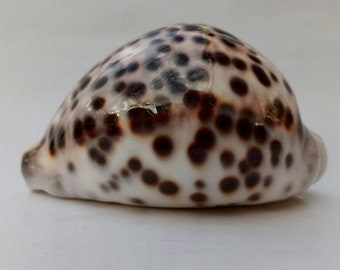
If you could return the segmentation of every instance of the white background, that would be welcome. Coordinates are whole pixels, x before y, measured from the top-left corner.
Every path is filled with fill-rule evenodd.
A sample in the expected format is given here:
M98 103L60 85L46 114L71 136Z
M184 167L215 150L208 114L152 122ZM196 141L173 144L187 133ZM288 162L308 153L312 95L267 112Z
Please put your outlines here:
M0 199L0 269L214 269L340 269L340 186L338 162L340 158L340 5L340 1L302 1L298 0L278 1L196 1L175 0L165 1L93 1L69 0L49 1L1 0L0 5ZM86 71L116 48L150 30L176 22L202 22L225 29L251 44L278 66L288 79L296 94L304 123L321 135L326 144L329 156L329 164L325 176L303 196L280 203L255 207L243 207L209 210L158 210L72 200L63 200L28 191L20 172L21 153L31 144L41 138L51 118L68 92Z

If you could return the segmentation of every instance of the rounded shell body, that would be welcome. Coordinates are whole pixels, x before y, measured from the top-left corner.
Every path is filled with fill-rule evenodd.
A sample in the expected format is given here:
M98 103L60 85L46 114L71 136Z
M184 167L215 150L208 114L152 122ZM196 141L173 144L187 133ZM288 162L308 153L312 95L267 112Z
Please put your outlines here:
M302 192L320 177L325 167L325 151L321 140L303 125L293 92L281 73L257 51L231 34L216 28L205 25L178 24L153 31L119 49L97 65L84 76L66 99L53 119L43 139L37 147L25 153L22 163L22 170L29 186L33 189L43 190L57 196L157 207L209 207L240 204L258 204L285 199Z

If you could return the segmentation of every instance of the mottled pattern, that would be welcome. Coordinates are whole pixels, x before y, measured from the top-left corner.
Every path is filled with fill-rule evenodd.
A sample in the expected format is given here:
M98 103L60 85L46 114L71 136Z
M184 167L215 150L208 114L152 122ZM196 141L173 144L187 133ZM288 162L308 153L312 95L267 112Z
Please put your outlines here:
M120 48L92 68L79 82L66 99L53 119L42 141L33 149L25 153L22 162L22 170L29 187L34 190L42 190L57 196L157 207L210 207L232 205L258 204L285 199L304 191L321 176L325 168L326 156L323 144L318 136L311 132L302 124L293 92L282 74L256 50L229 33L206 25L177 24L150 32Z

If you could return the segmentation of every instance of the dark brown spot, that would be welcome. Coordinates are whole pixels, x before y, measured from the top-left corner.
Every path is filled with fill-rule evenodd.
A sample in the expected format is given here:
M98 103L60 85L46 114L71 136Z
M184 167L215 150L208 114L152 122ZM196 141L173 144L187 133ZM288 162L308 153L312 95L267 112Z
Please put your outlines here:
M240 173L245 174L249 171L251 167L250 168L250 164L246 161L248 160L241 160L238 165L238 166Z
M195 142L197 146L203 149L211 149L215 144L215 136L213 132L208 128L202 128L198 130L195 135Z
M126 70L126 68L119 68L115 73L115 75L114 73L115 78L119 78L123 76L125 74Z
M223 44L230 48L235 48L236 46L236 45L230 38L222 37L221 40Z
M112 148L112 144L110 138L106 137L101 137L98 141L98 145L101 150L105 151L105 152L110 150Z
M161 89L164 85L163 81L161 80L163 79L156 78L152 80L151 83L151 87L156 90L157 90Z
M194 182L196 183L195 184L196 188L202 189L200 188L205 188L206 185L205 184L203 180L198 180Z
M73 130L73 136L76 141L79 145L81 145L85 142L85 138L83 132L84 134L83 124L80 119L76 119Z
M138 158L134 157L132 158L130 158L128 162L128 167L129 167L131 171L136 172L140 171L142 169L142 165L140 160Z
M209 63L213 63L215 62L215 58L214 58L213 54L207 51L203 51L202 54L202 59Z
M97 97L93 99L91 103L91 105L94 110L98 110L102 108L103 107L105 103L105 99L102 97Z
M118 190L119 188L119 186L117 182L115 181L117 180L110 180L108 183L108 184L111 189ZM116 177L118 176L116 175L115 175Z
M173 149L173 143L172 139L167 136L163 135L159 136L153 141L153 148L156 154L162 157L168 156L172 153Z
M224 150L220 155L220 160L223 166L223 167L227 167L231 166L234 162L235 158L233 153L232 152L228 150Z
M131 198L131 200L130 201L134 204L140 205L144 205L146 203L144 201L138 198Z
M179 72L175 69L169 69L165 70L162 74L163 79L168 83L175 82L173 81L178 81L180 73L179 75Z
M252 147L248 150L247 155L247 163L252 167L256 168L262 163L263 157L261 150L257 147Z
M279 162L280 155L282 151L282 147L281 143L277 140L273 140L270 144L271 156L271 162L273 166L276 166Z
M251 54L248 54L248 57L256 63L258 64L262 64L262 61L257 57Z
M65 130L64 128L60 128L60 129L57 136L57 144L59 148L64 148L65 144Z
M185 66L187 65L189 61L189 57L186 54L182 53L178 53L174 55L174 59L175 63L179 66Z
M117 114L115 113L110 113L112 114L107 114L104 119L104 123L106 127L106 134L110 137L118 137L122 135L122 131L119 125L119 118Z
M297 120L298 124L298 134L300 139L302 139L304 134L304 126L303 124L300 116L298 112L298 122Z
M215 125L216 127L220 132L224 134L229 133L232 129L232 124L233 126L232 119L229 115L223 114L219 114L215 119Z
M146 91L146 87L144 83L138 82L134 82L136 83L131 83L129 84L124 92L125 95L129 97L133 97L138 98L142 96Z
M96 90L101 88L107 83L108 79L106 76L104 76L100 78L94 83L93 88Z
M114 90L115 91L119 93L123 92L126 88L126 83L122 81L117 81L119 82L115 83L113 88Z
M223 193L229 193L233 192L237 190L239 186L239 181L236 177L232 176L228 176L230 177L226 177L221 180L219 185L220 189Z
M261 84L267 87L269 87L271 84L269 79L267 75L263 69L257 65L254 65L254 63L251 67L254 74Z
M161 65L162 64L160 59L158 58L152 58L154 57L147 59L144 64L144 67L149 70L152 71L156 71Z
M234 57L236 58L232 58L232 62L234 66L238 69L242 71L245 70L246 70L247 67L245 62L242 59L238 58Z
M256 186L260 181L260 177L259 173L255 172L250 172L252 173L247 174L245 178L245 183L247 188L252 188Z
M122 177L126 178L130 176L130 172L125 168L121 169L120 173Z
M159 176L154 171L150 169L147 169L143 171L141 176L142 180L145 184L153 186L154 185L158 184L159 180Z
M263 184L265 188L266 186L266 188L270 187L273 181L273 177L270 175L269 175L265 177L264 180Z
M179 188L176 183L175 183L171 181L165 181L161 183L160 182L159 188L160 192L166 195L173 195L179 192Z
M237 121L236 125L236 129L237 133L241 139L246 140L250 139L250 138L252 135L252 125L250 121L246 118L241 118Z
M188 156L192 163L193 163L197 165L203 164L207 157L207 151L198 146L196 143L193 143L188 147L187 152Z
M254 137L257 143L262 144L266 142L267 138L268 137L267 132L264 126L262 125L258 125L254 127Z
M215 58L217 62L221 65L226 66L230 64L230 58L225 54L221 52L216 52L215 54Z
M76 107L78 104L79 100L77 99L75 99L72 104L71 107L71 111L73 111Z
M289 155L288 153L285 159L285 163L287 168L291 167L293 163L293 158L292 154L289 153Z
M291 110L288 107L286 110L284 123L286 128L289 129L290 129L293 124L294 120Z
M183 41L184 41L184 37L181 35L174 35L172 40L177 43L179 43Z
M276 75L272 72L270 72L270 75L272 79L276 82L278 82L278 79Z
M216 99L214 96L214 95L207 93L202 93L200 103L201 101L201 107L198 113L198 116L201 121L204 122L211 120L214 114L214 108L216 104Z
M157 126L163 126L167 125L170 120L170 104L164 104L164 105L156 107L157 113L156 115L151 111L147 109L143 108L135 108L128 111L128 115L130 120L130 127L133 132L139 135L147 134L153 132Z
M183 83L179 81L172 81L167 84L169 85L167 85L170 91L175 94L182 93L186 92L187 90L187 86Z
M208 44L210 41L202 36L195 36L191 39L196 43L199 44Z
M248 201L254 202L260 200L261 197L259 193L255 193L253 194L248 197Z
M49 151L50 155L55 156L53 155L57 155L56 154L55 142L53 138L50 142L49 147Z
M207 201L207 196L205 194L201 193L194 193L190 195L190 198L193 202L198 203L203 203Z
M67 167L69 172L71 172L71 173L75 171L75 167L73 163L72 162L68 162Z
M157 49L158 52L162 53L166 53L171 51L171 46L170 46L166 44L161 44L163 45L160 45Z
M273 106L274 104L275 112L275 116L280 119L284 115L284 111L285 113L284 107L281 101L282 100L280 100L276 98L274 101Z
M92 116L86 115L88 116L85 116L83 124L83 128L87 136L88 135L90 137L95 137L96 135L95 130L96 126L96 122L94 118Z
M230 81L230 86L233 92L238 95L241 96L245 96L248 92L248 86L246 82L241 78L237 77L232 77Z
M208 72L205 69L201 68L194 68L190 70L189 70L186 75L187 79L191 82L196 82L204 80L207 80L209 76Z
M136 71L139 67L139 63L135 61L133 61L129 63L126 68L126 71L132 73Z
M86 86L90 83L91 79L89 76L85 76L79 83L80 87L79 85L79 90L81 91L86 88Z
M285 87L290 94L293 94L293 92L290 86L286 80L283 80L283 82L285 86Z
M94 161L99 165L104 165L106 164L106 160L104 156L102 155L100 151L93 147L91 148L90 148L88 153L89 153L90 158Z
M186 24L183 29L187 31L200 31L203 29L199 26L194 24Z
M186 92L183 97L183 102L187 108L193 109L196 108L199 104L200 100L200 96L198 91L196 90L190 90Z

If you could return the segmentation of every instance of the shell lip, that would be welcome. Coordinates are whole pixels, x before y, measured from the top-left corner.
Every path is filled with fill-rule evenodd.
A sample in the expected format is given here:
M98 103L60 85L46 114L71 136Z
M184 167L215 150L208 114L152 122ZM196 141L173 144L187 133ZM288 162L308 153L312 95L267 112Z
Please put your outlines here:
M327 153L325 145L323 141L319 135L312 131L310 131L313 138L314 138L317 148L318 157L319 161L318 164L317 173L315 179L313 183L315 183L324 175L327 165L327 159L328 161Z

